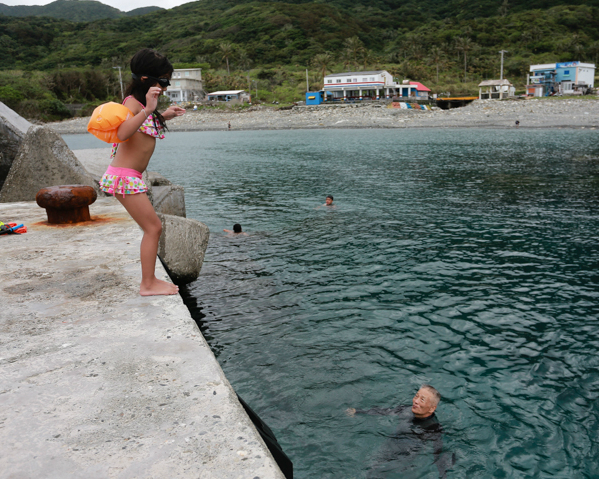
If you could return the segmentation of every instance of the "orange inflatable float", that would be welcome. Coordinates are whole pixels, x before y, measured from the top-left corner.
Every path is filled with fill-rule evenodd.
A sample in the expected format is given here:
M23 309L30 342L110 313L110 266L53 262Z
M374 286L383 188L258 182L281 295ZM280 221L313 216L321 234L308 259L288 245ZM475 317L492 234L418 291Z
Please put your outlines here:
M125 106L114 102L108 102L97 107L93 112L87 127L87 131L103 141L109 143L119 143L124 142L117 137L117 132L120 125L125 121L135 115Z

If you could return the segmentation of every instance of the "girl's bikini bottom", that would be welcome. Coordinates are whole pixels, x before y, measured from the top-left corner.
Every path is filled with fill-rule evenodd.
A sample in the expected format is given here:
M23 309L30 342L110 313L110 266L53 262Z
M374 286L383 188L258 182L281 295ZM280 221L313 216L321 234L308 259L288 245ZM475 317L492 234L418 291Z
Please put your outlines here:
M136 170L128 168L123 168L108 166L107 170L100 181L100 189L105 192L114 195L119 194L123 195L144 193L149 189L142 179L142 174Z

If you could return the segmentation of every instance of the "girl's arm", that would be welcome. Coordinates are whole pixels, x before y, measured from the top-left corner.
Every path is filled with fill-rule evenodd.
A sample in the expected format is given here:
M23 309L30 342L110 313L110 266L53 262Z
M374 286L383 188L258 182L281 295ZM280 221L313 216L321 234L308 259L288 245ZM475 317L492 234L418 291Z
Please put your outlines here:
M125 141L132 137L146 119L157 107L158 96L162 93L162 89L159 87L151 87L146 95L146 106L144 107L136 100L130 98L125 104L134 115L133 117L127 120L120 125L117 131L117 136L121 141Z

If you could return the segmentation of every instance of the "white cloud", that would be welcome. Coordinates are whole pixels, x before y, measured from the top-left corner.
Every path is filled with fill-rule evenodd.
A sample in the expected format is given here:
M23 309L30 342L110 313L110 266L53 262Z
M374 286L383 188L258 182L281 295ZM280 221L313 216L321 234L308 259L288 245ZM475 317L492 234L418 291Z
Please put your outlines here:
M108 5L123 11L129 11L137 8L151 6L158 6L162 8L169 9L194 0L130 0L125 3L121 0L105 0L99 3L102 3ZM0 0L0 3L11 6L22 5L45 5L51 3L56 0Z

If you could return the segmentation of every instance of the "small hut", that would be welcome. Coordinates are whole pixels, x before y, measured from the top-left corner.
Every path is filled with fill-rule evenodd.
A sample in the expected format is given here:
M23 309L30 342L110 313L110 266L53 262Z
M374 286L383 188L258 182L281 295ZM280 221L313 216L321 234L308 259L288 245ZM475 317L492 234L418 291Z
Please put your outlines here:
M515 96L515 88L506 78L501 80L485 80L479 84L479 99L502 99ZM487 90L483 92L483 88Z

